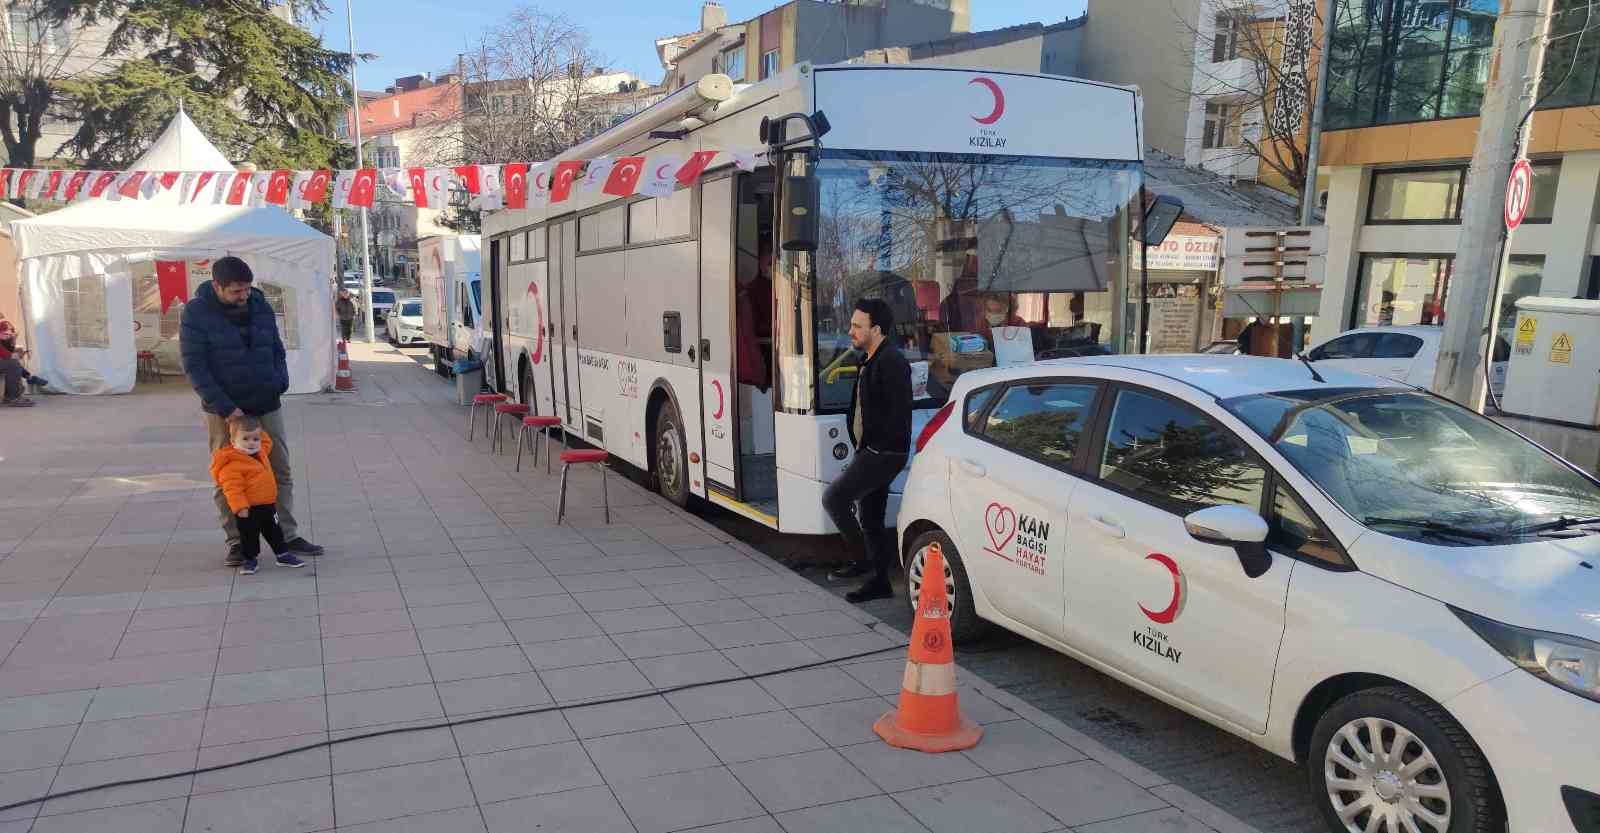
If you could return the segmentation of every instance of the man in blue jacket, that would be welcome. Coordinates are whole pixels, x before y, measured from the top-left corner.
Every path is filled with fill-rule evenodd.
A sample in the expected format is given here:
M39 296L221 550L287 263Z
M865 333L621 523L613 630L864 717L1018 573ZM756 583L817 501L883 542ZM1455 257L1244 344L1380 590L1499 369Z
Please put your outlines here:
M230 442L229 421L244 415L257 417L273 440L269 458L278 486L277 515L290 552L303 556L320 556L324 549L299 536L292 508L292 481L287 435L280 406L280 396L290 388L285 349L278 331L275 315L262 292L253 288L253 273L243 260L229 255L214 262L212 281L201 285L183 311L180 336L183 367L202 404L212 452ZM228 546L225 566L237 566L242 560L236 521L220 488L213 493Z

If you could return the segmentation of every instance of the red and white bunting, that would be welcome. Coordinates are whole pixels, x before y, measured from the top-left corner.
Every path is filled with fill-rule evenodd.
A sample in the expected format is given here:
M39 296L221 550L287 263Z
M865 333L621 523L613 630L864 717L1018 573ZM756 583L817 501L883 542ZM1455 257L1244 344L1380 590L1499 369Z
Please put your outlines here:
M670 197L677 187L677 174L683 163L682 157L674 154L662 154L650 158L647 173L640 185L639 193L656 198Z

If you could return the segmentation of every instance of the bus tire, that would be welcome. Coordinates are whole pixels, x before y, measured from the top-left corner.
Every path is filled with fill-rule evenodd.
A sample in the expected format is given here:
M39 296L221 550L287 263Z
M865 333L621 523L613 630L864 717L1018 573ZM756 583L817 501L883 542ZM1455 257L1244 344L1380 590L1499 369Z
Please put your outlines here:
M654 435L653 476L660 494L679 507L686 507L690 495L686 446L681 420L675 407L670 400L662 403L656 422Z
M537 414L537 407L534 388L533 373L526 357L519 359L518 391L521 404L529 406L530 413Z

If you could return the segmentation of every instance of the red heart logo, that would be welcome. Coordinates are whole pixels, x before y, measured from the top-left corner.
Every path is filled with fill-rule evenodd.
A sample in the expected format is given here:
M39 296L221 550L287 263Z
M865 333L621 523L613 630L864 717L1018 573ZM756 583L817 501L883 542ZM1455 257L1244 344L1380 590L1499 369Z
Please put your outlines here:
M1017 529L1017 519L1014 511L1010 508L995 502L987 506L985 514L986 529L994 551L999 552L1012 540Z

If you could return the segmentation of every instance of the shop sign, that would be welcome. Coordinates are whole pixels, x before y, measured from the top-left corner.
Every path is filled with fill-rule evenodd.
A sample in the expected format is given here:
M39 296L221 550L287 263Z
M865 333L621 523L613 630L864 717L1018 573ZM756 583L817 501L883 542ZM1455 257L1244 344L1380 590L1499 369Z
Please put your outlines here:
M1161 245L1148 247L1146 265L1149 270L1160 270L1217 271L1220 262L1221 238L1214 236L1190 235L1169 235ZM1139 244L1132 240L1130 251L1136 259L1139 255Z

